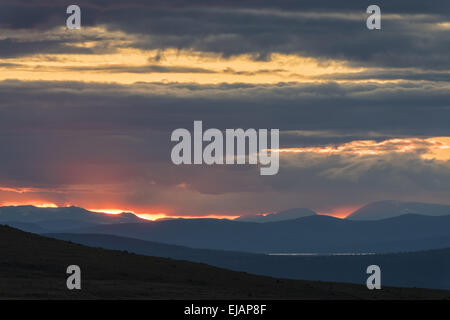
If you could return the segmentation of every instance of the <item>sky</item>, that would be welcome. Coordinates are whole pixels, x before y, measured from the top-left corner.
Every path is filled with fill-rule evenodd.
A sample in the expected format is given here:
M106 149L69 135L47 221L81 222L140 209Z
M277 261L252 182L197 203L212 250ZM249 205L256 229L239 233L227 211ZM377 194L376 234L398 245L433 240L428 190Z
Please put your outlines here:
M368 202L390 199L450 204L450 1L377 1L382 13L381 30L367 30L366 23L368 2L323 0L308 1L228 0L224 1L184 0L76 1L81 9L81 30L69 30L66 26L66 1L23 1L1 0L0 6L0 205L76 206L109 212L132 211L150 219L169 216L186 217L229 217L274 212L297 207L309 208L318 212L342 217ZM174 165L170 159L172 131L178 128L193 129L193 120L202 120L204 128L280 128L280 171L274 176L260 176L258 167L249 165Z

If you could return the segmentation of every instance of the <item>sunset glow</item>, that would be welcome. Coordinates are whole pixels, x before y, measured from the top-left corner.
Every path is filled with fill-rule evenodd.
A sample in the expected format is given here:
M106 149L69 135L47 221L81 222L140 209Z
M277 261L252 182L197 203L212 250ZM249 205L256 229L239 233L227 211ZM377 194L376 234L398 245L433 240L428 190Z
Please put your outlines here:
M5 201L7 202L1 202L0 206L32 206L42 208L55 208L59 207L55 204L53 203L49 203L31 202L21 203L13 202L9 202Z
M153 221L164 218L168 216L164 213L156 213L152 214L150 213L137 213L131 210L125 209L87 209L90 211L98 213L103 213L115 215L123 213L131 213L143 219Z
M87 209L93 212L111 214L116 215L114 214L128 213L126 212L132 213L141 218L144 219L153 221L161 219L168 219L166 218L175 219L179 218L194 219L204 218L219 219L234 219L240 216L236 215L214 215L214 214L202 216L188 216L172 215L164 213L136 213L131 210L113 209Z
M113 215L120 214L125 212L129 212L134 214L135 213L129 210L113 209L86 209L93 212L102 213L112 214Z

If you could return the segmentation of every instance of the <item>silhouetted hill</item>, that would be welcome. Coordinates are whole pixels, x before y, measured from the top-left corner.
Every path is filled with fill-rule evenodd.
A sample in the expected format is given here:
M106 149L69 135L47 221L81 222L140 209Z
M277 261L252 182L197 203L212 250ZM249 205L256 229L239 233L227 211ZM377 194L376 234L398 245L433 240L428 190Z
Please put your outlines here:
M199 248L262 253L309 253L356 252L391 252L424 250L450 247L450 216L440 216L436 217L415 215L406 215L388 219L373 221L356 221L340 219L327 216L316 215L293 220L285 221L261 223L208 219L183 219L130 224L101 225L73 230L70 233L84 233L109 234L146 240Z
M294 208L276 213L264 215L242 216L234 220L236 221L259 222L269 222L289 220L297 219L303 217L314 215L317 213L309 209L303 208Z
M9 226L26 232L30 232L39 234L46 233L50 232L50 230L46 229L35 223L30 223L14 221L2 221L0 224L8 225Z
M49 236L90 246L112 249L125 250L140 254L178 259L204 263L233 270L249 272L254 274L295 279L332 281L339 282L350 282L364 284L366 280L366 275L364 271L369 265L375 264L381 266L382 272L382 281L384 285L444 289L450 290L450 249L446 249L418 252L373 255L329 256L278 256L203 249L197 249L108 235L88 234L49 234Z
M368 204L357 210L347 217L347 219L356 220L376 220L389 218L407 214L417 214L435 216L450 215L450 205L446 205L429 203L409 202L405 202L390 200L374 202Z
M352 299L365 298L402 299L429 298L450 298L450 292L420 289L384 288L380 290L369 291L365 286L346 284L277 279L226 270L196 263L137 255L125 252L93 248L23 232L6 226L0 226L0 273L3 279L0 298L107 298L202 299L226 298L231 299L247 298L298 299ZM66 267L75 264L80 266L82 274L82 289L70 291L66 289Z

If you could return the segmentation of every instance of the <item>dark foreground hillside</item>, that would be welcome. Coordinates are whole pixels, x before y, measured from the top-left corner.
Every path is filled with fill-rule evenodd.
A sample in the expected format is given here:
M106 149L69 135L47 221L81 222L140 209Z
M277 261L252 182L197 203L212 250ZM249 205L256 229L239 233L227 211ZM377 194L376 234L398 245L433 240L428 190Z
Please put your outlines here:
M450 298L450 291L417 289L385 288L378 291L368 291L365 286L345 284L291 280L283 280L220 269L203 264L137 255L124 252L93 248L23 232L6 226L0 226L0 298L102 298L195 299L250 299L255 298L264 299L399 299ZM82 290L69 291L66 287L66 267L74 264L80 266L82 271Z

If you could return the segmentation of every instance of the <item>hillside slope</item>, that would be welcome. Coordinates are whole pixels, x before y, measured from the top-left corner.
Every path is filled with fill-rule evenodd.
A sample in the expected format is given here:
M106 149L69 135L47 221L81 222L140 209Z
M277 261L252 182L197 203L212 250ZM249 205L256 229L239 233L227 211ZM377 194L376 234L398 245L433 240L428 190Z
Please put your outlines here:
M369 291L365 286L345 284L290 280L283 280L246 274L217 268L202 264L137 255L124 252L93 248L23 232L6 226L0 226L0 273L2 280L0 298L138 298L161 299L212 299L216 298L237 299L259 298L266 299L344 299L373 298L396 299L450 298L450 292L420 289L384 288L378 291ZM80 265L82 272L82 290L70 291L66 289L66 267L73 264Z
M382 270L382 281L384 285L407 287L444 289L450 290L450 248L437 250L370 255L328 255L314 256L270 255L203 249L197 249L109 235L87 234L49 234L48 236L63 240L76 242L84 245L108 249L125 250L139 254L177 259L203 263L228 269L269 276L296 279L359 283L364 284L366 280L366 275L363 271L370 265L375 264L380 266Z

